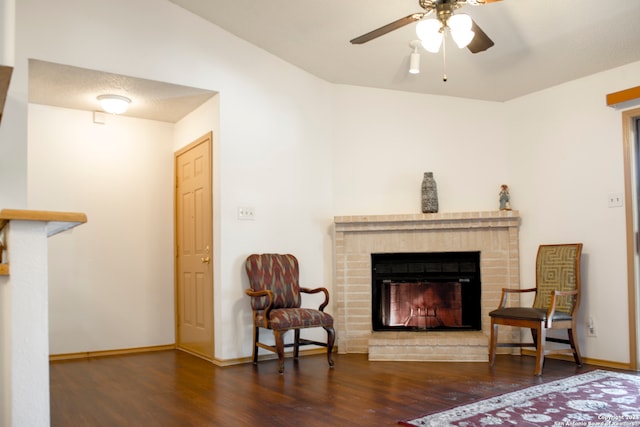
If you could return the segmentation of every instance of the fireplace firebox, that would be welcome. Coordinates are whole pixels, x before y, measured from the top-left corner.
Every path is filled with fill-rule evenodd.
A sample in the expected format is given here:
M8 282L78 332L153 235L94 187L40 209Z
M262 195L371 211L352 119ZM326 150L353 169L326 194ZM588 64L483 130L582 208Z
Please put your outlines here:
M425 253L381 253L371 254L372 278L372 323L374 331L399 331L450 330L464 331L481 330L481 293L480 252L429 252Z

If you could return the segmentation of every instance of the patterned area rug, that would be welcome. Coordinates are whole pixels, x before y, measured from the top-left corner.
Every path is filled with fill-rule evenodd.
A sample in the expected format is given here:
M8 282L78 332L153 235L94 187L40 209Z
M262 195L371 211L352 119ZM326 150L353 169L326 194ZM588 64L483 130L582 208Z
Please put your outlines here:
M509 426L543 426L566 427L590 426L640 427L640 376L600 370L591 372L505 394L463 406L406 421L399 421L400 425L408 426L461 427Z

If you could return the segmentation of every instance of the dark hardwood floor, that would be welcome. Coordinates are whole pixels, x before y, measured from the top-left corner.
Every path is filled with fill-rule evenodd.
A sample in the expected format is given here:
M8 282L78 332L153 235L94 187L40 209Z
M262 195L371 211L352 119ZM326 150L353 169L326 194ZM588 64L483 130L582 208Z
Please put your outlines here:
M534 357L499 356L493 369L486 363L369 362L365 354L334 355L335 369L329 369L324 355L303 356L296 362L286 358L284 375L278 375L277 360L262 361L256 366L249 364L219 367L180 351L160 351L139 354L55 362L50 364L51 425L55 427L90 426L278 426L395 426L399 420L408 419L541 383L596 369L593 365L577 368L574 363L558 360L546 359L543 377L534 377Z

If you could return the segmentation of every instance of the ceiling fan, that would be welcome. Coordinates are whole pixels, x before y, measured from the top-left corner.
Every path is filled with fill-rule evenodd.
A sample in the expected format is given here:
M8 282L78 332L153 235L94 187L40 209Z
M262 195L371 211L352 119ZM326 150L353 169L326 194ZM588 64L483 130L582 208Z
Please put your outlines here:
M362 44L414 22L420 21L425 17L433 12L436 12L436 17L440 24L440 28L436 30L441 33L447 28L449 19L454 15L454 11L467 4L476 5L483 5L489 3L497 2L502 0L419 0L419 4L425 11L412 14L399 19L351 40L351 44ZM486 50L494 45L494 43L475 22L471 19L471 30L474 34L472 39L466 47L473 53L477 53Z

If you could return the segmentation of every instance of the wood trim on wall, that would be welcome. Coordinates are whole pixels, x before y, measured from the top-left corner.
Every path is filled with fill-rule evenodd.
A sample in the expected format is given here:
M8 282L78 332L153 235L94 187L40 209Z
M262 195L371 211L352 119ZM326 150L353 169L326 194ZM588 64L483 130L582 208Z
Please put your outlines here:
M169 345L164 345L144 347L123 349L119 349L98 351L91 351L75 353L60 354L50 355L49 358L50 362L79 359L123 355L124 355L157 351L176 350L176 344L167 344Z
M108 350L100 351L91 351L75 353L49 355L50 362L59 362L68 360L87 359L91 358L115 356L161 351L175 350L191 354L197 357L201 358L201 356L184 350L178 349L175 344L123 349ZM223 367L241 364L252 363L254 359L250 356L246 357L222 360L217 358L209 361L217 366ZM315 349L299 350L299 357L313 355L326 354L326 349L319 348ZM259 360L264 360L277 359L277 355L267 354L259 356ZM293 356L293 352L286 352L285 357L289 358ZM337 353L337 346L334 346L334 353Z
M607 106L613 106L621 103L626 102L640 98L640 86L635 86L637 87L627 89L620 91L612 93L606 95L606 100Z
M634 370L631 363L624 363L613 361L584 357L583 355L582 360L583 364L591 365L596 366L614 369L627 370ZM572 355L554 354L556 355L551 355L545 356L545 359L552 359L563 360L574 363L574 359ZM522 349L521 354L524 356L528 356L535 357L536 355L535 350Z
M253 363L253 359L252 355L247 357L229 359L221 359L215 358L211 361L214 365L222 367L249 363ZM326 349L322 348L316 348L314 349L299 350L299 357L314 355L326 355ZM258 358L259 361L266 360L276 360L278 359L277 355L269 353L271 354L261 354ZM293 358L293 352L285 352L285 358ZM338 351L337 346L334 346L333 353L337 353ZM184 351L183 349L178 351ZM199 357L198 355L194 355Z

